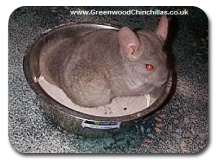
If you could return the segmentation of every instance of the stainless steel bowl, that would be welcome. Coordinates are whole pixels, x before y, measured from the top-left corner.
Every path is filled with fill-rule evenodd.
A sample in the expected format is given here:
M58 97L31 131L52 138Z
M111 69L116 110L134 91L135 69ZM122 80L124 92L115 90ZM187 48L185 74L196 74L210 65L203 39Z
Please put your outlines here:
M154 100L149 106L137 111L130 114L113 116L100 116L94 115L87 113L82 112L78 110L74 110L74 108L70 108L62 104L50 96L42 87L39 83L38 80L41 74L39 68L39 58L41 49L47 40L53 39L53 37L56 33L63 34L67 37L85 32L93 31L99 29L111 29L118 30L118 27L106 24L93 24L89 23L79 24L69 23L46 31L39 36L34 43L28 50L23 62L23 66L25 75L27 80L31 87L37 95L41 105L42 110L48 115L56 122L58 126L68 131L83 135L92 136L103 136L107 134L120 131L140 119L158 109L164 104L170 92L172 85L172 75L171 71L168 82L156 93L149 94L150 98L154 96Z

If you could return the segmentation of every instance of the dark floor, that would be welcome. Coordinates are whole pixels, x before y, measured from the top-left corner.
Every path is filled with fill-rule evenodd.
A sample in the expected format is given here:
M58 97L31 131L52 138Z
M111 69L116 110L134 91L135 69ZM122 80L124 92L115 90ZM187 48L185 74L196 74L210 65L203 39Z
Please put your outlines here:
M9 116L8 133L10 142L14 149L20 152L31 153L131 153L195 153L200 151L205 148L208 143L209 134L208 105L208 21L206 15L200 9L189 7L147 7L147 9L152 9L181 10L188 9L190 15L186 16L169 16L170 24L169 38L166 50L171 57L175 62L174 66L176 71L176 87L173 95L169 102L159 111L147 117L134 128L129 131L106 138L87 138L64 132L60 132L52 121L39 110L39 104L35 94L31 89L25 79L22 66L23 58L27 49L33 42L34 38L46 30L63 23L72 22L83 22L88 21L93 22L110 23L122 26L128 26L134 28L146 28L155 29L159 16L73 16L69 13L72 10L94 9L96 7L60 7L53 9L46 7L23 7L14 11L9 20ZM99 7L95 10L127 10L130 8L142 9L137 7L126 7L122 8L118 7ZM141 8L146 10L146 7Z

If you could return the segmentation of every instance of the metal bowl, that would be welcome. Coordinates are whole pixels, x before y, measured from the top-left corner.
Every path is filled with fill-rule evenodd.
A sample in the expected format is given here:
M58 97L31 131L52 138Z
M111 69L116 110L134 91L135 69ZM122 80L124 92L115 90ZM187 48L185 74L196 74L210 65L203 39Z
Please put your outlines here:
M112 133L116 131L120 131L127 126L136 121L156 110L164 103L168 96L172 86L172 73L170 73L168 81L165 85L158 90L150 94L146 95L146 106L139 107L140 102L134 100L132 105L133 109L129 109L126 103L126 97L122 99L122 104L117 106L118 100L115 101L116 109L120 109L121 112L117 112L117 110L113 110L113 112L106 112L106 107L103 107L103 113L102 115L99 110L96 115L96 113L90 114L89 110L85 108L77 109L77 107L70 107L64 104L57 99L53 97L53 95L46 90L47 85L42 84L41 80L41 73L39 67L39 59L41 50L44 45L48 40L53 39L53 36L57 33L62 34L62 33L68 37L72 35L79 34L100 29L109 29L118 30L117 26L99 24L83 23L84 24L69 23L46 31L39 36L34 43L28 50L23 62L23 66L25 75L28 82L31 87L37 95L41 105L42 110L54 120L60 128L82 135L91 136L103 136L107 134ZM102 108L98 107L101 111ZM129 98L127 101L131 101Z

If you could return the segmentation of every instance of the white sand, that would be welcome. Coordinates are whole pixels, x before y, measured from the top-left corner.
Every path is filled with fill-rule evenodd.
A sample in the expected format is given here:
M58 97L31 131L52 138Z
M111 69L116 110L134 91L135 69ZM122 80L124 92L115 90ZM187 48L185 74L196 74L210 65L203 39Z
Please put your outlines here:
M36 80L45 91L48 95L61 104L67 107L76 111L91 115L106 117L110 117L123 116L133 114L143 110L147 108L153 101L149 101L151 100L149 94L145 95L146 96L126 97L122 97L113 99L111 103L106 105L93 108L88 108L82 107L73 103L60 88L56 86L51 84L45 80L43 76L42 76Z

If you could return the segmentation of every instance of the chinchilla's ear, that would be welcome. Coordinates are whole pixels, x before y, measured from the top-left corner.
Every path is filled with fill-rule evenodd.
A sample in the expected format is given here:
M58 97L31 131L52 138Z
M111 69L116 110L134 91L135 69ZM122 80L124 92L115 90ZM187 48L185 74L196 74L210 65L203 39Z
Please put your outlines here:
M168 29L168 21L167 16L163 15L161 18L157 28L155 31L159 39L164 43L167 37Z
M139 39L135 33L130 29L127 27L122 27L118 33L119 44L123 51L130 60L135 60L139 58L143 53L141 51L141 43Z

